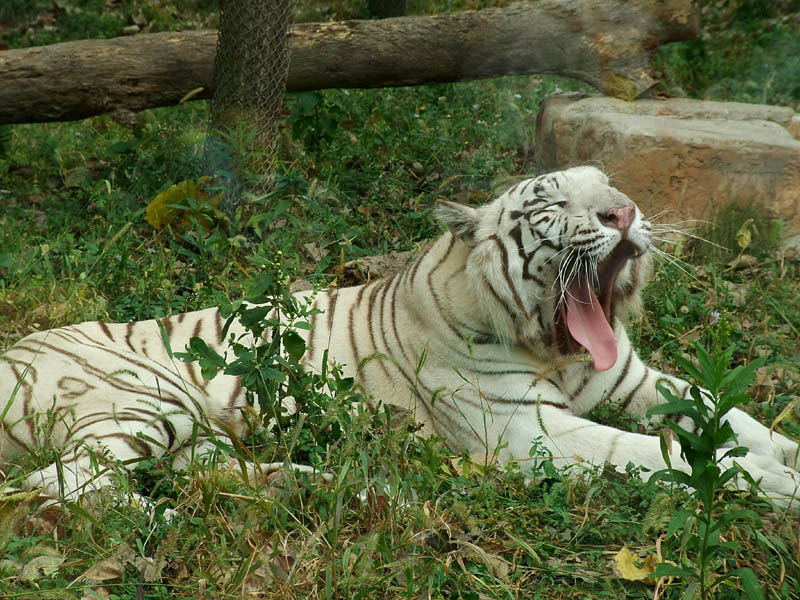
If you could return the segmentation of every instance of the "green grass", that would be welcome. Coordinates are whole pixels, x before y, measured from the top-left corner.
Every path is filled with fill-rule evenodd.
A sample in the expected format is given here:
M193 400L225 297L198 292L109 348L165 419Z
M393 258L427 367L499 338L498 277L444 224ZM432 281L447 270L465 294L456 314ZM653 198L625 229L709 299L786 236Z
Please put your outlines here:
M664 72L663 89L705 99L784 105L797 109L800 101L800 4L796 0L705 0L700 3L704 27L700 39L666 46L659 49L656 65Z
M414 88L332 91L290 97L281 134L276 193L241 204L205 232L154 231L143 219L147 202L174 183L200 175L208 105L201 102L144 112L143 128L135 134L103 116L72 123L13 126L0 134L0 348L30 331L90 319L141 319L210 306L241 297L246 280L259 271L258 259L283 251L286 272L324 283L335 277L343 260L416 247L440 232L430 213L438 198L480 204L510 176L537 172L532 150L536 112L543 95L556 88L574 89L578 84L559 79L522 77ZM203 597L338 598L653 598L653 587L612 576L612 556L624 545L643 555L654 554L671 512L688 496L643 482L638 473L560 472L542 455L532 484L512 469L476 468L438 443L387 426L384 415L361 415L343 424L346 434L323 457L322 467L338 476L333 485L288 478L281 486L248 485L233 473L202 467L178 475L161 462L144 465L130 479L120 474L120 490L134 489L161 502L155 513L109 492L89 507L70 509L58 529L17 530L7 541L0 562L0 595L11 598L188 598ZM750 412L769 424L800 396L800 320L798 263L777 254L772 222L734 207L700 235L733 251L726 253L704 243L668 248L682 263L659 261L657 278L646 290L644 317L630 328L637 345L653 364L675 373L674 359L707 335L710 312L726 312L737 362L768 355L768 366L758 372ZM798 104L793 50L798 30L789 19L776 24L770 3L705 2L710 23L702 42L662 49L667 82L698 96ZM3 41L15 47L90 37L114 37L141 11L154 30L211 26L216 3L86 2L5 3L0 9L0 21L11 23ZM764 525L759 531L739 525L730 533L742 546L726 568L752 567L769 599L800 596L800 568L796 546L797 517L772 513L757 505ZM753 217L750 266L735 268L727 264L740 253L735 234ZM358 17L362 4L334 2L315 7L321 16ZM661 541L665 558L687 558L680 536ZM800 437L796 409L776 427ZM611 407L597 418L637 428ZM729 507L753 507L753 498L728 495ZM663 597L680 598L681 588L675 581ZM178 511L170 522L159 513L168 505ZM729 589L717 597L740 597L740 590ZM720 25L733 8L730 27Z

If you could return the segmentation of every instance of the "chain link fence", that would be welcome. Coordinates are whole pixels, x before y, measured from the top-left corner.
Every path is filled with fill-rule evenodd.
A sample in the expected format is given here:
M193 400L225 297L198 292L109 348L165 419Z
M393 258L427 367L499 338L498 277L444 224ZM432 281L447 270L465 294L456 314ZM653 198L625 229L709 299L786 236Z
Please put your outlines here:
M221 182L226 191L226 204L230 207L238 202L241 191L238 184L243 183L249 191L257 194L268 192L273 184L272 172L279 130L279 120L288 71L289 51L289 28L292 22L293 0L225 0L221 2L219 31L214 72L215 91L211 109L210 123L212 134L208 139L205 150L205 172L222 176L229 181Z

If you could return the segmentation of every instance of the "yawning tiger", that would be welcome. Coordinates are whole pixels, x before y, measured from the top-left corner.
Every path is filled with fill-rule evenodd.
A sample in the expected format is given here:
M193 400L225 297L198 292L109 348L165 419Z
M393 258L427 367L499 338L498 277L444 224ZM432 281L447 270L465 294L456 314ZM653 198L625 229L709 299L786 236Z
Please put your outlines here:
M327 290L312 297L317 312L307 336L306 368L320 370L325 348L329 359L343 365L370 398L409 409L425 431L444 437L454 449L501 460L527 458L534 440L541 439L559 464L606 461L623 468L629 461L652 470L664 468L659 439L594 423L580 416L609 398L637 416L663 400L655 386L659 381L686 398L690 384L645 366L632 348L623 325L624 315L638 310L640 289L651 271L651 226L628 197L609 185L606 175L593 167L579 167L523 181L480 209L447 202L438 207L438 218L450 229L398 274L363 286ZM92 322L35 333L10 348L0 364L0 406L5 406L0 437L0 457L7 466L14 455L45 443L65 450L60 462L31 475L25 485L43 487L45 494L75 496L87 483L104 484L104 477L95 478L90 449L103 451L122 461L178 450L190 443L193 423L200 418L222 422L238 436L247 428L240 410L247 405L239 378L222 375L205 382L197 365L172 361L162 341L163 328L172 348L181 349L196 335L223 353L223 319L215 308L155 320L117 324ZM737 460L770 495L786 502L793 497L800 478L797 445L735 409L727 417L749 454ZM55 422L46 441L37 439L38 427L47 414ZM675 451L672 466L688 468ZM692 428L685 416L680 424Z

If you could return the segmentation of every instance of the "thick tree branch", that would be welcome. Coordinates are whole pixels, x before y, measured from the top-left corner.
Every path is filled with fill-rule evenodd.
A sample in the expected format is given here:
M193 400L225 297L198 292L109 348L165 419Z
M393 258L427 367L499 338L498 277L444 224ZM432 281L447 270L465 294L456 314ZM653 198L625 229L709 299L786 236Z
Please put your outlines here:
M515 74L560 74L580 79L615 97L635 98L656 83L649 61L659 44L695 38L699 26L692 0L542 0L501 8L425 17L403 17L383 20L298 24L293 28L288 91L333 88L402 86L467 80ZM147 34L106 40L79 41L0 52L0 123L73 120L107 112L128 113L158 106L175 105L194 91L193 99L211 97L216 31Z

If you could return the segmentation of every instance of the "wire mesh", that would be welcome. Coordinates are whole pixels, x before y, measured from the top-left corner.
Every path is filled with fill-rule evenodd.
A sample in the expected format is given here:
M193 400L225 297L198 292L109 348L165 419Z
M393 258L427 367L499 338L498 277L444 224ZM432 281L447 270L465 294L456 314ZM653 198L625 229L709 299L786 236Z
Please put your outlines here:
M223 185L227 191L226 201L229 205L237 202L241 191L237 186L243 183L251 193L266 193L275 181L272 175L281 110L288 72L290 28L292 20L293 0L225 0L221 3L220 22L214 72L214 97L212 101L210 123L212 134L206 143L205 154L206 172L226 175L231 179Z

